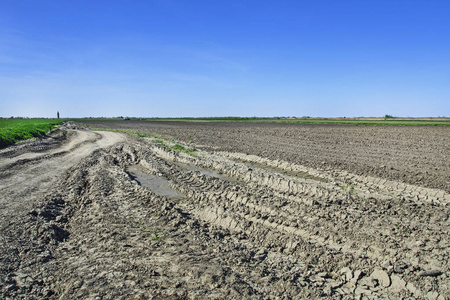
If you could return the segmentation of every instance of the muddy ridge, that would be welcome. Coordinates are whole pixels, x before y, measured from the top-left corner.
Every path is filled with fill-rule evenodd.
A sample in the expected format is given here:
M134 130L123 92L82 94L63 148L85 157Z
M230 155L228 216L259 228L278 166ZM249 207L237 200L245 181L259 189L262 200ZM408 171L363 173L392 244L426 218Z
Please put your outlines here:
M98 132L67 129L67 139L58 146L39 153L47 158L24 161L23 154L0 158L0 166L20 161L1 181L0 211L1 215L0 278L0 298L35 299L39 298L58 299L254 299L352 299L407 298L450 299L449 264L449 226L450 194L443 189L354 173L340 169L319 168L237 151L197 150L194 156L168 149L150 137L141 139L112 132ZM32 176L50 169L50 175L32 180ZM14 146L7 151L14 152Z
M197 122L127 121L88 121L87 124L99 128L114 128L140 130L153 134L159 134L171 138L177 138L185 142L192 141L204 150L235 152L255 155L273 160L281 160L300 165L332 171L338 169L365 176L373 176L434 188L443 189L450 193L450 129L446 127L414 126L372 126L269 123Z

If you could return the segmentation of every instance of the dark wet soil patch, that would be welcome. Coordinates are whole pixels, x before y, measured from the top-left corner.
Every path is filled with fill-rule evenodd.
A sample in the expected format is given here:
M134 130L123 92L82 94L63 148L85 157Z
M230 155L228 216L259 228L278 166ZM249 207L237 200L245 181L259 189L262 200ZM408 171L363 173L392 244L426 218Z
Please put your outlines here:
M184 195L179 192L171 187L170 181L163 177L148 173L144 168L139 165L132 165L127 168L127 172L131 175L133 179L139 183L140 185L145 187L149 189L158 195L173 199L179 199L184 198Z

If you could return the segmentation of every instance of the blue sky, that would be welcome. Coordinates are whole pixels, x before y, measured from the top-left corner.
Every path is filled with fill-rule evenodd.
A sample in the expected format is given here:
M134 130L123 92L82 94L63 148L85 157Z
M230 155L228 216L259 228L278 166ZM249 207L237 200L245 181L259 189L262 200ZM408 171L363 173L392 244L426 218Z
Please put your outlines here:
M182 116L307 116L333 117L382 116L388 114L399 116L450 116L450 1L381 0L377 1L281 1L209 0L83 1L34 1L0 0L0 116L53 117L59 110L62 117L111 116L173 117Z

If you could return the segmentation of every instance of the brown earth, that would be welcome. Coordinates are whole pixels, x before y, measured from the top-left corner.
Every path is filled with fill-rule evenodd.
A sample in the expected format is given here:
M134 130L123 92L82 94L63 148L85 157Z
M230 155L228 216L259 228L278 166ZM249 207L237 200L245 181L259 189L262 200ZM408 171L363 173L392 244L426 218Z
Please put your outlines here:
M326 170L331 172L336 169L344 170L361 175L375 176L433 188L443 189L450 193L450 127L410 126L369 126L347 125L289 124L266 123L188 122L111 121L91 121L86 123L91 126L101 128L132 129L179 139L185 142L193 141L200 149L219 151L237 152L255 155L274 160L281 160L314 168Z
M12 146L0 151L0 298L41 299L211 299L308 299L312 298L351 299L407 298L450 299L449 260L449 229L450 195L425 173L423 184L408 184L415 176L407 176L404 182L387 179L396 175L387 171L378 176L369 169L356 175L344 154L329 158L325 154L367 147L364 143L349 148L346 143L336 144L334 149L324 147L337 139L334 135L351 132L368 142L372 136L381 141L380 129L390 140L366 155L378 164L383 152L396 153L405 163L413 158L401 156L408 151L392 145L410 145L410 141L399 139L394 143L397 130L406 130L405 137L421 134L423 138L434 136L430 145L409 149L410 153L425 170L432 169L421 156L423 148L430 149L430 163L449 155L446 131L430 128L412 129L351 127L347 129L333 126L331 137L327 126L310 127L302 125L297 129L270 124L198 125L164 123L151 125L148 132L169 134L195 142L184 147L197 148L196 157L169 149L155 139L135 137L113 132L88 131L73 124L67 124L44 139ZM297 141L297 160L288 140ZM395 159L399 171L417 167L403 166ZM448 164L442 162L443 174L448 178ZM303 136L316 137L316 144L322 142L322 148ZM243 143L255 130L261 134ZM307 146L324 150L315 155ZM437 145L446 146L441 152L433 148ZM357 167L364 160L355 158ZM134 124L121 121L126 127ZM174 145L169 141L163 141L168 146ZM340 136L348 142L356 141Z

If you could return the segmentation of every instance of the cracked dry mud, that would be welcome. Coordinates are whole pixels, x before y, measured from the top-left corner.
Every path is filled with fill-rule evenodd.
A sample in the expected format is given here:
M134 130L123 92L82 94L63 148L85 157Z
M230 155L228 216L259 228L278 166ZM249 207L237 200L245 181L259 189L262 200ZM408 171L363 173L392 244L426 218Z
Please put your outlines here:
M236 152L198 150L196 157L165 148L150 138L139 139L119 133L91 131L69 124L52 134L41 142L27 142L0 150L0 206L1 220L0 269L0 298L99 299L304 299L317 298L346 299L412 298L425 299L450 299L449 267L449 211L450 195L445 190L395 181L380 177L354 174L348 171L313 168L276 159Z

